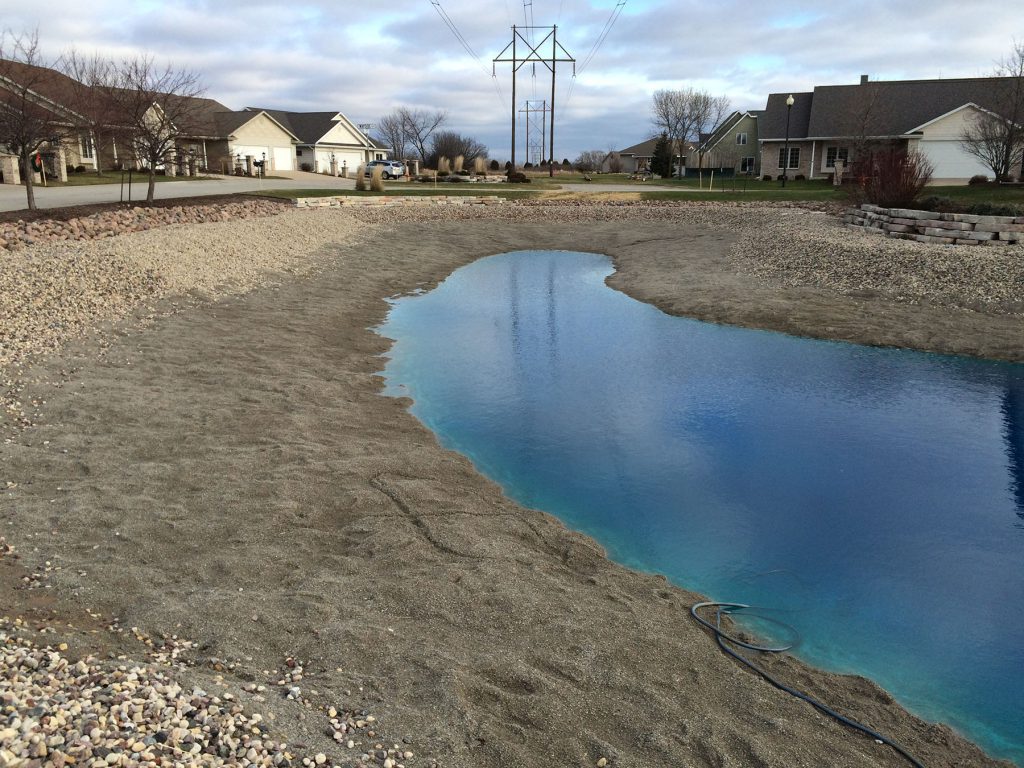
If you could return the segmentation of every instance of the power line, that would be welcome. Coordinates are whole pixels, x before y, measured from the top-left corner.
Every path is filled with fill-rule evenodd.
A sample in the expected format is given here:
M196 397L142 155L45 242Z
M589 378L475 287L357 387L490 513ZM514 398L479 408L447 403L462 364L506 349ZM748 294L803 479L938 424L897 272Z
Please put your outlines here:
M441 5L440 0L431 0L431 4L435 9L442 20L467 52L478 64L491 81L500 103L504 104L505 100L504 96L497 78L493 74L488 72L487 68L479 56L458 29L454 21Z
M431 0L431 4L435 9L442 20L471 57L482 64L479 56L472 48L468 42L458 29L454 22L443 8L439 0Z
M578 69L578 73L582 73L593 59L621 14L627 0L620 0L613 9L601 32L590 51Z

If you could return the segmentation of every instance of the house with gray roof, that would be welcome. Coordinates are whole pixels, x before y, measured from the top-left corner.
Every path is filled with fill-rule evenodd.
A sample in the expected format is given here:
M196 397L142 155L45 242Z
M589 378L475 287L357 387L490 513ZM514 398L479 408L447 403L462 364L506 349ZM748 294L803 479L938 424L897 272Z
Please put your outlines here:
M630 174L650 169L650 165L658 140L657 136L622 150L609 152L602 161L601 172L606 173L612 172L612 167L619 167L619 172ZM674 159L675 164L686 161L686 155L676 155Z
M934 167L933 181L937 183L964 183L976 174L991 176L991 170L965 151L960 142L961 133L976 117L987 112L1000 113L1008 78L978 78L900 81L871 81L863 75L858 85L817 86L812 92L770 94L759 124L761 174L777 177L784 172L792 179L798 174L810 179L832 176L838 160L848 166L864 148L888 146L918 151L928 158ZM787 109L786 101L791 94L794 100L791 109ZM786 144L788 119L788 157Z
M758 123L762 111L733 111L709 134L702 137L697 152L697 165L700 167L746 174L756 174L759 160L759 134Z
M609 152L602 162L601 171L606 173L611 172L613 167L619 167L619 171L631 174L639 171L649 169L655 146L658 142L656 137L621 150Z
M265 111L233 111L218 102L208 99L196 99L195 109L187 127L187 134L178 141L177 156L179 166L185 158L194 158L198 166L230 174L237 168L249 173L253 173L255 162L264 163L266 172L295 170L295 146L298 140L294 133Z
M375 159L387 159L389 150L372 139L340 112L294 112L248 107L248 111L262 112L270 116L296 136L295 149L295 159L299 169L320 173L353 173L358 166Z

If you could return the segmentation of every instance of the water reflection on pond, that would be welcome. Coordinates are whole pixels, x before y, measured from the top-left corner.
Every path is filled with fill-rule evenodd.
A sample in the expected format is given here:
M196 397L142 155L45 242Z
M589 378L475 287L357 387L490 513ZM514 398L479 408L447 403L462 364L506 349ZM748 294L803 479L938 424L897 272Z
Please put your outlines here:
M993 752L1024 762L1024 643L1024 366L803 339L670 317L603 284L613 267L604 256L562 252L520 252L487 258L459 270L431 293L397 300L381 333L396 340L386 372L390 393L414 397L413 413L521 503L550 512L599 540L616 560L721 599L773 607L803 634L799 655L815 664L870 676L924 717L949 722Z

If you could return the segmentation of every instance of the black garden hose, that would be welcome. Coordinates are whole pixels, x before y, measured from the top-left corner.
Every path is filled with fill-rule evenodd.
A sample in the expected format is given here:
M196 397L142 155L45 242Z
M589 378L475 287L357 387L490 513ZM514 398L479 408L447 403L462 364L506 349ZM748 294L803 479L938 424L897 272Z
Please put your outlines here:
M777 688L812 705L818 710L892 748L917 768L924 768L923 764L897 743L881 734L839 713L816 699L781 682L760 668L747 658L729 646L728 643L754 651L770 653L780 653L791 649L796 643L774 647L757 645L740 640L725 633L720 626L723 613L729 614L733 611L751 609L749 605L737 603L707 601L694 604L690 611L694 619L713 633L721 649L729 655L742 663ZM701 608L715 608L715 622L713 623L698 615ZM781 622L776 622L790 629L796 634L794 630Z

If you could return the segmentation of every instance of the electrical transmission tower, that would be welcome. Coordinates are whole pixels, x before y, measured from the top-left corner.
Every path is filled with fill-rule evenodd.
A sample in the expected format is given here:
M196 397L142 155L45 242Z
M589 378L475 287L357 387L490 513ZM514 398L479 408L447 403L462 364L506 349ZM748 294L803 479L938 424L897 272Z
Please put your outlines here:
M524 108L518 112L525 115L527 146L526 160L538 167L546 157L546 125L548 108L546 100L538 101L527 100ZM542 115L539 121L535 119L531 121L531 114L538 114Z
M557 24L550 27L518 26L512 25L512 40L493 61L492 72L496 63L512 63L512 75L511 121L512 129L511 154L511 167L514 172L516 165L516 73L527 63L540 63L547 67L551 73L550 136L548 146L549 156L549 175L553 175L555 110L556 64L563 62L573 64L573 74L575 75L575 60L557 41ZM519 30L531 31L545 29L549 30L545 37L536 44L530 43ZM550 55L540 52L541 47L546 47L550 40ZM520 42L527 52L523 56L519 47Z

